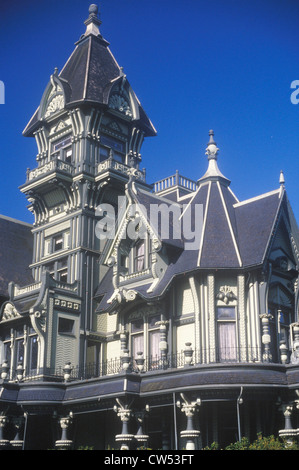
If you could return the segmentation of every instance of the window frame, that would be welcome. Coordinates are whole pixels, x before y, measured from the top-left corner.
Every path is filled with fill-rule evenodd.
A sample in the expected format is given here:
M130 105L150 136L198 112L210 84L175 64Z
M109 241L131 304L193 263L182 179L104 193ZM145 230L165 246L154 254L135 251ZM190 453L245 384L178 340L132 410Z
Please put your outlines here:
M10 378L14 377L16 373L16 368L20 362L25 370L25 374L31 374L37 373L38 369L40 350L38 338L38 335L33 328L25 324L21 325L16 324L10 328L10 334L7 334L1 342L2 346L1 350L2 363L7 359L10 372ZM33 351L33 340L35 341L36 347L35 351ZM19 352L22 351L22 357L19 357ZM34 360L36 367L32 367ZM20 326L23 328L21 332Z
M118 138L106 135L102 135L98 153L98 159L99 163L100 163L110 158L123 164L125 163L126 159L126 142ZM105 154L103 157L101 153L101 148Z
M68 256L64 256L64 257L56 259L49 263L45 264L45 268L49 271L51 276L57 281L59 282L68 283L69 273L69 258ZM66 276L66 280L65 281L61 279L61 275Z
M50 151L50 157L52 161L55 157L56 158L67 163L72 164L73 160L73 151L72 134L68 134L66 135L56 139L51 142ZM70 156L68 153L71 152ZM58 148L56 147L59 146Z
M161 355L159 347L160 339L160 326L155 324L162 319L160 314L153 314L146 316L142 316L129 320L129 348L131 357L134 365L137 358L137 353L142 352L144 357L148 360L149 368L156 368L159 361L160 361ZM136 350L135 351L134 342L135 338L140 338L143 337L142 344L142 351ZM154 346L152 339L158 333L158 342L154 341L159 346ZM142 325L134 331L134 324L138 323ZM153 347L157 349L157 352L153 351ZM152 321L154 324L151 324Z
M226 306L217 305L216 308L217 334L217 357L219 362L234 362L238 361L238 340L237 317L237 310L236 305ZM226 315L223 311L221 316L220 310L230 310L230 314ZM231 326L233 334L230 333L228 326ZM232 338L234 346L227 346L227 344L232 344Z

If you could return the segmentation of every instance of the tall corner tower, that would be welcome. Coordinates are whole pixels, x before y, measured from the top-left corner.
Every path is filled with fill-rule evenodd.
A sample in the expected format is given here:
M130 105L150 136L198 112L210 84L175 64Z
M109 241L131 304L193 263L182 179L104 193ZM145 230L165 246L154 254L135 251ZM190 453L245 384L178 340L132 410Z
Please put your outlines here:
M81 300L80 328L84 335L94 327L94 291L103 275L99 259L105 243L96 237L97 214L96 209L100 203L108 203L117 206L118 196L123 194L132 168L139 183L146 186L145 171L140 169L142 144L145 137L154 136L156 132L129 83L126 76L109 49L109 44L102 36L99 29L101 23L96 5L90 5L88 18L85 22L86 30L75 45L75 49L60 72L56 69L51 76L37 109L23 132L24 136L35 137L38 149L36 168L27 170L27 180L20 188L30 202L29 209L34 215L33 233L34 239L34 250L31 268L35 283L43 282L45 273L55 281L62 293L67 286L78 284L76 292Z

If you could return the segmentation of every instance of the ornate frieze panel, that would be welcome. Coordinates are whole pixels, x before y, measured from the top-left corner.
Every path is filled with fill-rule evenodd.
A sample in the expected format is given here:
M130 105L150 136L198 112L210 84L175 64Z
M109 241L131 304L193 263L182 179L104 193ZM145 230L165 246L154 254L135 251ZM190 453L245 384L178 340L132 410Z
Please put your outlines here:
M126 98L117 94L114 94L110 97L109 102L109 107L116 110L129 117L132 117L132 111L129 103L126 99Z
M11 302L7 302L7 304L6 302L2 308L1 321L2 322L9 321L22 316L20 314L17 310L15 306Z
M63 299L55 298L54 301L54 307L57 308L65 310L73 311L78 312L80 311L80 305L79 303Z
M64 97L62 93L60 93L51 98L51 99L48 103L44 116L46 118L50 116L54 113L64 108L65 100L64 102Z

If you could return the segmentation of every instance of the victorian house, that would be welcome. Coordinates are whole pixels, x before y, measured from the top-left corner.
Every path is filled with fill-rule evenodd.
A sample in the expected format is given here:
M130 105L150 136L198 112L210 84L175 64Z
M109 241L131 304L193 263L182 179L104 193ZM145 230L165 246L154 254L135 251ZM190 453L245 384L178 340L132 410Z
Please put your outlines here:
M141 148L143 139L157 135L155 129L100 32L100 21L97 7L91 4L85 30L62 70L53 72L36 111L24 130L24 136L37 139L36 168L28 170L21 190L27 197L35 221L32 226L1 217L1 271L0 338L1 342L0 429L0 448L33 449L77 449L81 446L97 449L135 449L141 447L156 449L201 449L217 441L222 447L245 436L254 440L258 432L296 439L299 434L296 400L299 395L299 354L298 289L299 243L298 229L288 199L282 172L277 189L241 202L233 192L230 180L220 172L215 132L210 131L207 146L202 152L207 161L207 172L193 181L177 173L152 185L146 181L146 172L141 167Z

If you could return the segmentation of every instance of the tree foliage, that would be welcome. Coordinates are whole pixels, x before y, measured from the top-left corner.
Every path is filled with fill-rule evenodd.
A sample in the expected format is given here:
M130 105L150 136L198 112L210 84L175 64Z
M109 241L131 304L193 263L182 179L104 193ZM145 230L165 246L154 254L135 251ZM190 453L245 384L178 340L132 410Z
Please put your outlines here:
M256 440L251 443L248 438L244 437L239 441L230 444L223 449L220 449L218 443L212 443L210 447L203 448L205 450L266 450L299 450L299 447L297 443L290 443L285 440L283 440L272 435L265 437L260 433L259 433Z

